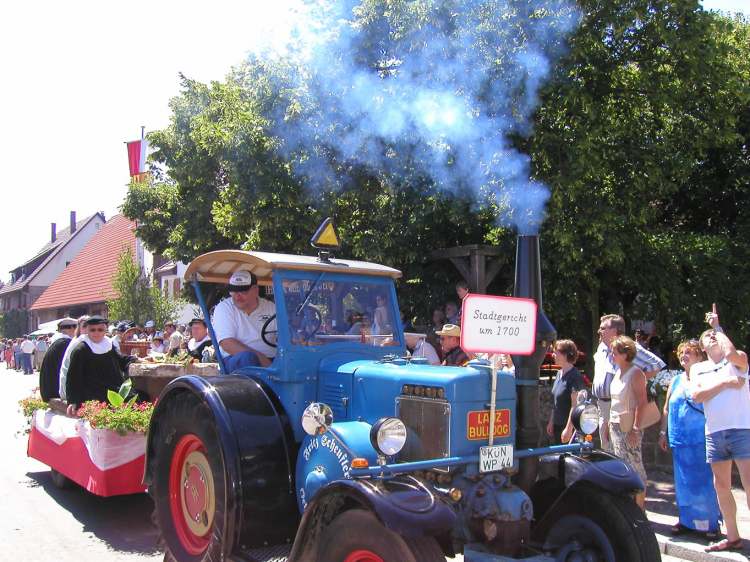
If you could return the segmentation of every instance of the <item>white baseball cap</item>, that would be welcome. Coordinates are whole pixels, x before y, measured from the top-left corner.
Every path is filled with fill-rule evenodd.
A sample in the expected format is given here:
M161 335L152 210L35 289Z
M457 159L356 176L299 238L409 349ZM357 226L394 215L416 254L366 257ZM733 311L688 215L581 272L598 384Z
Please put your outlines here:
M249 270L241 269L234 272L230 278L229 283L229 291L245 291L257 283L257 279Z

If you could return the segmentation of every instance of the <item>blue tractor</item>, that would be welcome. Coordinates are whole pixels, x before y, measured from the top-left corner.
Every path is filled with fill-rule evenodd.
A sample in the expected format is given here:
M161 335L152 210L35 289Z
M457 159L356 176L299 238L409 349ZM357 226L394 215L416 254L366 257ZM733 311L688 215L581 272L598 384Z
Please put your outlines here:
M313 562L439 562L463 553L466 562L522 560L555 561L650 562L661 559L653 530L632 497L645 485L628 464L591 446L590 435L597 428L595 407L583 404L577 409L578 442L569 445L538 447L538 368L556 332L541 310L538 237L518 237L515 296L535 299L539 305L535 353L515 358L516 374L496 373L485 362L475 361L464 367L438 367L407 356L394 283L402 274L394 269L373 263L336 259L324 252L314 257L240 251L214 251L196 258L184 275L194 286L206 318L210 318L202 290L205 283L226 283L234 270L251 269L275 304L276 314L267 318L261 336L278 350L270 367L249 367L232 372L213 377L183 376L171 382L161 394L149 430L145 478L155 502L155 517L163 537L167 559L182 562L238 560ZM381 307L377 327L366 316Z

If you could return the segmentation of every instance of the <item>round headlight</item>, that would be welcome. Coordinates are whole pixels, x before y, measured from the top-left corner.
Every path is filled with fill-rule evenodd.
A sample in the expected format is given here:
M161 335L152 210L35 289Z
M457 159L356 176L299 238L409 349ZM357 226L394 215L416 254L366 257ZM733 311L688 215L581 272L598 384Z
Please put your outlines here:
M370 434L371 443L376 450L381 454L387 456L391 456L396 454L401 451L406 441L407 432L406 427L400 419L396 418L381 418L372 427Z
M322 434L328 431L333 422L333 415L332 410L327 404L321 403L311 403L304 410L301 421L303 429L307 434L313 436Z
M583 404L576 407L573 412L572 421L578 431L586 435L591 435L597 430L599 421L598 408L592 404Z

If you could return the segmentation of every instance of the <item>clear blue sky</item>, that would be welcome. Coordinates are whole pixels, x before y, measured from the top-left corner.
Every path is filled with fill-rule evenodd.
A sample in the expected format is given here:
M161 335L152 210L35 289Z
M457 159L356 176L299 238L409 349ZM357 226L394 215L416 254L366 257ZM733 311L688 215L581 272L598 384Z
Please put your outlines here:
M152 130L167 126L169 117L168 100L179 92L178 72L201 81L221 80L233 65L239 63L261 36L280 41L290 17L289 8L301 0L200 1L196 0L131 0L128 4L87 0L31 0L0 3L0 76L0 122L3 128L0 140L2 211L0 222L0 279L8 281L8 271L33 256L49 239L50 223L56 221L59 230L67 225L71 209L81 218L101 210L109 217L116 213L126 191L128 172L124 141L139 138L141 124ZM750 13L747 0L705 0L705 8Z

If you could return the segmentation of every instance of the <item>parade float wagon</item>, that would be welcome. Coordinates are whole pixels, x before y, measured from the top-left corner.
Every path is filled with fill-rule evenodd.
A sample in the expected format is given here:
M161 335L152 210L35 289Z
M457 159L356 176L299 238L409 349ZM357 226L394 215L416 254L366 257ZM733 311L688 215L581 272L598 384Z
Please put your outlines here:
M171 381L160 395L148 432L145 480L155 501L155 514L166 548L166 561L263 560L306 562L437 562L461 552L467 562L516 560L649 562L661 559L650 523L632 499L644 484L627 463L593 448L585 437L575 444L538 448L537 402L539 367L555 332L539 306L532 353L514 357L516 377L497 372L479 360L464 367L435 367L407 356L394 284L401 272L378 264L332 258L326 251L314 257L243 251L214 251L196 258L184 274L193 285L206 318L210 318L200 285L225 282L240 267L252 271L275 303L276 315L266 318L261 337L278 350L270 367L250 367L213 377L185 376ZM541 301L537 236L519 236L515 296ZM352 312L370 310L385 305L390 324L370 330L351 325ZM595 432L596 416L594 406L580 405L575 420L581 436ZM336 236L329 223L316 238L334 247Z

